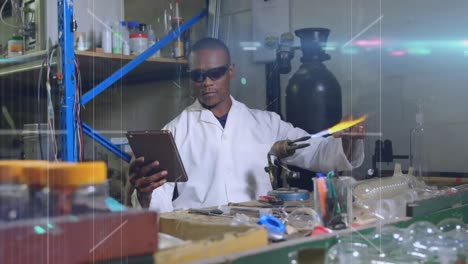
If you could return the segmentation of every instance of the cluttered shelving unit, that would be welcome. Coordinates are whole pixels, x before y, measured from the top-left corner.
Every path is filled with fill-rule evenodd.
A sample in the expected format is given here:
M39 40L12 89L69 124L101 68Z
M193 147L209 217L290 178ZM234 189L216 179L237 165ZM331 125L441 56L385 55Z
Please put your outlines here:
M182 34L196 24L206 18L206 28L214 28L219 7L218 1L205 1L205 6L201 11L181 25L177 30L170 31L166 36L138 56L131 56L91 51L79 51L75 50L76 15L74 13L74 0L57 0L58 24L58 46L53 46L49 44L47 50L32 53L13 58L1 59L0 76L0 82L9 87L18 87L18 91L26 87L31 95L34 90L28 88L38 87L38 77L42 70L46 71L44 56L48 58L48 67L52 66L57 67L60 78L58 85L59 89L53 89L52 93L59 94L61 98L59 118L61 143L61 159L65 161L80 161L77 139L79 129L118 156L129 162L130 157L118 147L102 136L86 124L77 119L78 105L84 106L105 90L120 80L129 83L167 80L173 78L184 76L187 71L187 60L183 58L178 59L152 56L159 50L170 44ZM81 83L85 83L82 90L77 88ZM82 96L76 96L79 92L83 92ZM48 54L55 48L54 54ZM210 30L209 35L215 36ZM78 72L80 76L78 83Z
M101 53L90 51L75 51L75 55L83 59L92 58L96 59L95 63L99 63L102 62L107 63L112 62L105 59L114 60L122 60L126 62L130 61L136 58L138 56L130 55L125 55L106 53ZM146 60L146 62L166 63L171 64L186 64L187 60L182 58L174 59L175 58L153 57Z

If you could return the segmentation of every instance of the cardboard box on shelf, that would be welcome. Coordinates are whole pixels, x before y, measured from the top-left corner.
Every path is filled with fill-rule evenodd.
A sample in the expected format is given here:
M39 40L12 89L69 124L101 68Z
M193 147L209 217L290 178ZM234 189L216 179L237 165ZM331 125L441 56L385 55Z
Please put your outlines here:
M180 211L161 215L160 222L159 231L185 240L190 242L180 246L161 250L154 254L155 263L184 263L216 257L264 247L268 245L268 239L266 231L263 227L231 225L230 223L231 219L213 216L209 216L189 214L187 211Z

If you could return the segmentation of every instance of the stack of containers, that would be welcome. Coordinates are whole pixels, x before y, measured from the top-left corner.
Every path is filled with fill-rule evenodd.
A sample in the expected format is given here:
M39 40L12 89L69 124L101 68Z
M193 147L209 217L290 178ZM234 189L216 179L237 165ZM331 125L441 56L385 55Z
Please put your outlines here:
M7 222L30 218L35 218L97 212L109 212L106 201L108 195L107 174L107 169L104 162L92 162L74 163L38 161L25 161L0 161L0 222Z
M60 163L52 165L49 169L49 183L54 203L52 206L52 216L75 214L79 214L102 211L108 211L105 200L108 194L106 165L102 162L84 162L82 163Z

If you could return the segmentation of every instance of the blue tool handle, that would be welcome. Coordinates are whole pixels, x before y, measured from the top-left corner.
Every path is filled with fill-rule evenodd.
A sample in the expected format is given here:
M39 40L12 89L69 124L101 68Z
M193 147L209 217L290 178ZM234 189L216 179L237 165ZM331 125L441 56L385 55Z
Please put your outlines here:
M273 216L268 214L265 214L260 216L258 221L257 224L261 225L266 227L267 231L279 234L284 234L286 230L286 225L277 218Z

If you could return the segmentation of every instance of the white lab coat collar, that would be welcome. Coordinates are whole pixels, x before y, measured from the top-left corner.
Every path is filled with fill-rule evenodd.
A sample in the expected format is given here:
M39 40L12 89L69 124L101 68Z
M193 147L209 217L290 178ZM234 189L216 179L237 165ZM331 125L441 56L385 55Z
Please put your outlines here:
M189 106L187 110L191 112L198 111L200 112L200 121L201 121L218 125L222 128L219 122L212 112L209 110L203 107L199 101L198 102L198 98L191 106ZM232 103L231 107L228 113L228 120L233 118L232 117L233 113L234 113L240 109L243 104L235 100L231 94L230 96Z

